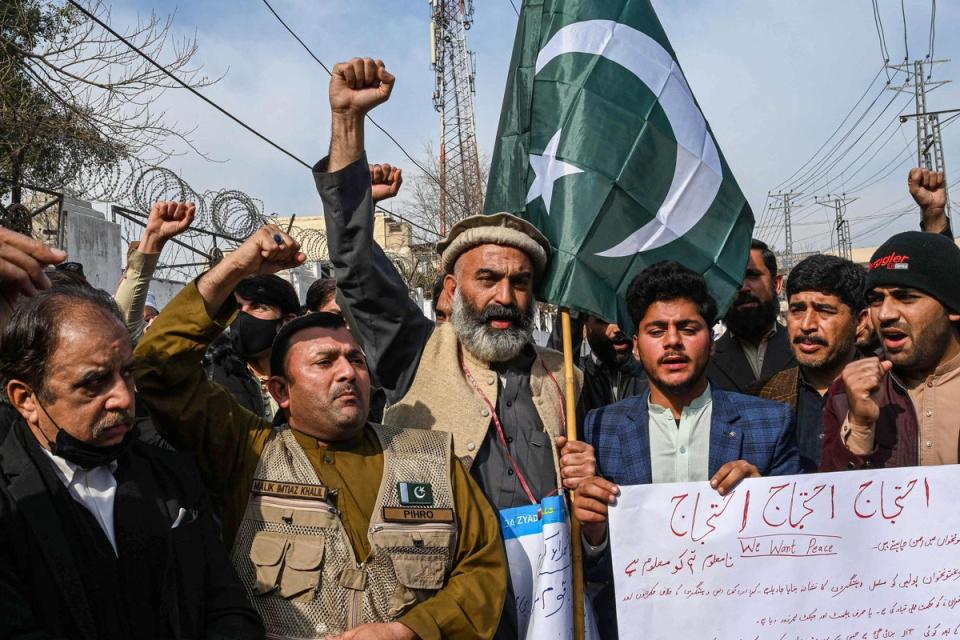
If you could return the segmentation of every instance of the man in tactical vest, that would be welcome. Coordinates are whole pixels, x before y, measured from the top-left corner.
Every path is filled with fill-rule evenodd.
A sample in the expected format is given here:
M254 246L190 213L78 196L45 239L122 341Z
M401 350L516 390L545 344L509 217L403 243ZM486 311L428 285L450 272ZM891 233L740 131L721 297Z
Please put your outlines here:
M164 436L179 449L196 451L207 482L222 501L224 531L238 572L271 637L367 639L488 638L495 632L506 590L505 562L496 517L477 485L453 455L451 436L444 432L387 427L366 422L370 395L370 379L364 354L338 314L312 313L294 320L280 329L273 344L269 389L290 420L277 428L241 407L221 386L207 380L200 365L204 350L237 312L231 291L244 276L277 272L304 262L297 243L274 225L268 225L183 291L163 310L138 348L137 386Z

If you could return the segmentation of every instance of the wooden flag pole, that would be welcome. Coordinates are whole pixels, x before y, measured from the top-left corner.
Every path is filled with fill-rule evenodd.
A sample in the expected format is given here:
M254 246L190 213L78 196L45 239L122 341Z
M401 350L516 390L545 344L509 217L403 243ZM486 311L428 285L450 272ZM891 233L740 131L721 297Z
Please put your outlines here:
M584 640L585 629L584 608L584 581L580 524L573 515L573 492L569 492L569 501L573 570L574 640ZM561 307L561 317L564 363L567 440L572 441L577 440L577 426L573 346L571 320L569 310Z

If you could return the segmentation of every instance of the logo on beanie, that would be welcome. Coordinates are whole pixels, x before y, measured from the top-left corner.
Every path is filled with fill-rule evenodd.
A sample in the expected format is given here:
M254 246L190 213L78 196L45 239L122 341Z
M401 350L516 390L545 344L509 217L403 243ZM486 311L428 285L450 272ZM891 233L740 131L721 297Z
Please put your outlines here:
M869 269L872 270L884 268L894 270L905 270L909 269L909 256L904 254L897 254L895 251L890 254L874 261L869 265Z

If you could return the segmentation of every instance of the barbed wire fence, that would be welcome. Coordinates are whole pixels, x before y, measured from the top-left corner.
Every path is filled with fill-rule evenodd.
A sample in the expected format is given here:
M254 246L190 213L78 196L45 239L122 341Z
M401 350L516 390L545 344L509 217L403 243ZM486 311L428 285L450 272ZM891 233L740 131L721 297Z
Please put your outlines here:
M35 196L26 200L26 207L18 206L0 207L0 223L7 227L22 226L24 216L34 219L42 215L45 224L31 224L32 235L43 242L62 245L63 239L59 229L64 196L109 205L107 215L120 226L124 248L141 237L154 202L165 200L188 201L196 203L196 216L191 228L167 244L159 261L155 277L184 282L191 280L232 250L264 224L278 221L278 214L266 214L262 200L236 189L198 191L184 178L168 168L146 164L134 158L128 158L105 167L77 169L67 185L21 185ZM324 231L293 225L289 232L300 244L310 263L326 260L326 237Z

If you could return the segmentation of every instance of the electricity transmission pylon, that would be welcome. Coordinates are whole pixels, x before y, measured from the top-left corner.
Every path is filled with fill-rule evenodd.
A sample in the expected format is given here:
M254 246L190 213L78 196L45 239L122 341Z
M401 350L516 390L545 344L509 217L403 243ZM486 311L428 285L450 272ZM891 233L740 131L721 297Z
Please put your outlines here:
M949 60L917 60L897 65L887 65L891 68L906 72L909 79L905 85L890 89L900 92L913 91L915 98L916 113L900 116L901 123L914 117L917 128L917 166L934 171L946 173L945 161L939 116L941 113L952 112L957 110L937 111L929 111L927 107L927 94L934 89L950 82L949 80L931 81L932 69L933 65L949 62ZM946 202L946 214L950 214L949 193ZM928 68L924 69L925 64Z
M482 212L483 191L478 151L474 107L475 85L475 54L467 49L466 33L473 21L473 0L431 0L431 61L436 77L433 103L441 118L440 154L439 158L440 176L439 234L446 236L448 227L464 217Z

